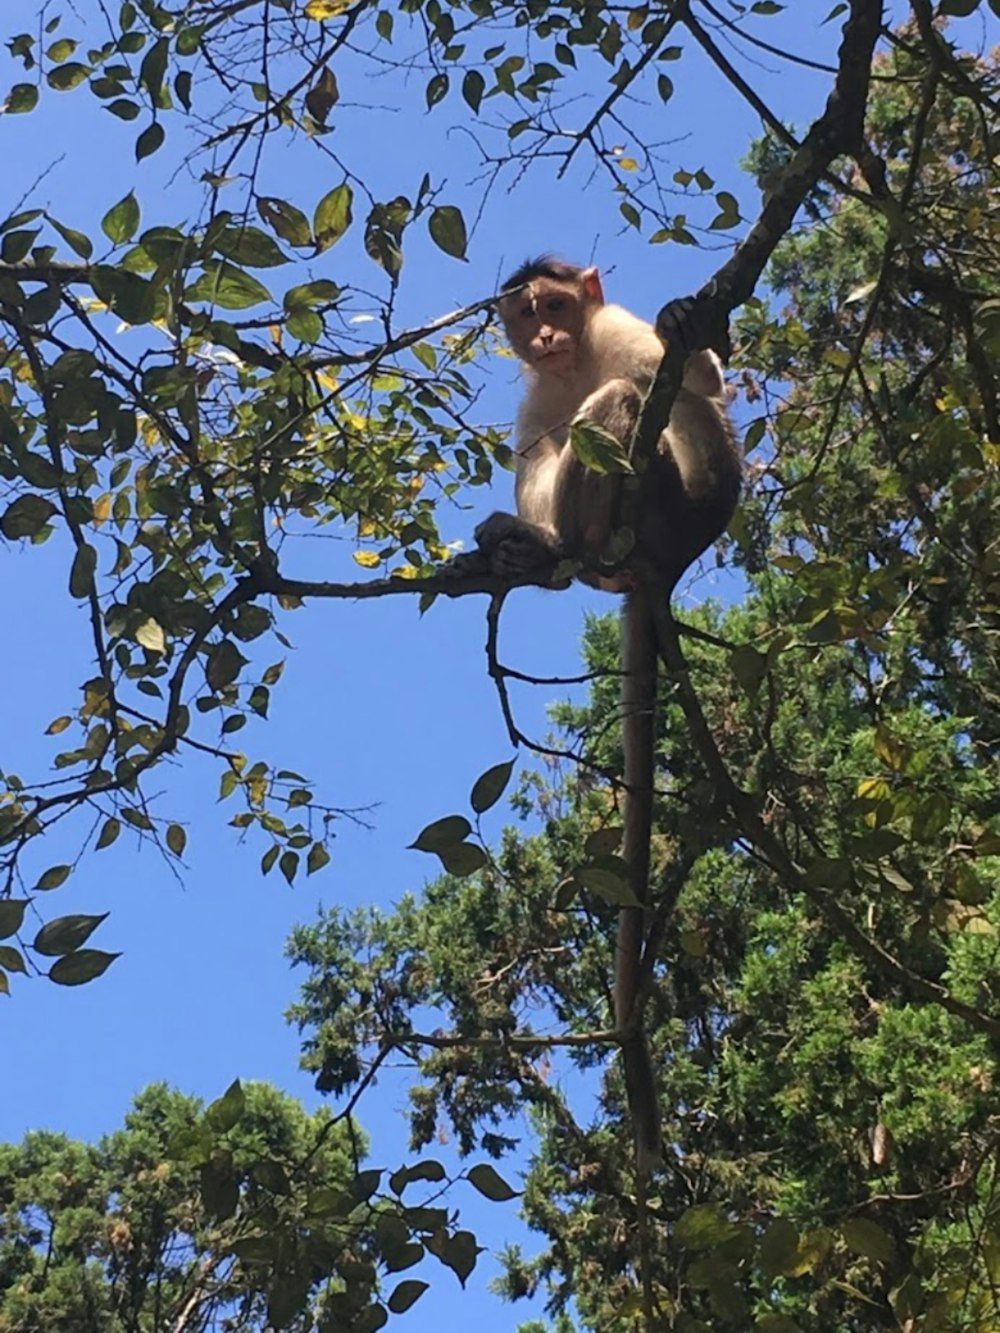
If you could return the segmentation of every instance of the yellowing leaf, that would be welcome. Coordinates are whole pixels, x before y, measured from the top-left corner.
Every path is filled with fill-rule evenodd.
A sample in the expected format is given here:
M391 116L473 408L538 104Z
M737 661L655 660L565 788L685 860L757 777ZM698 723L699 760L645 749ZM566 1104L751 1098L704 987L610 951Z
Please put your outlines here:
M873 801L884 800L890 796L891 790L888 783L882 778L865 778L858 781L857 796Z
M142 646L152 651L162 653L166 652L166 642L163 628L153 618L148 618L136 629L136 640Z
M623 157L618 160L618 164L623 170L630 171L638 170L639 164L636 159L629 157Z
M110 515L111 511L112 502L110 493L105 493L94 501L93 510L95 523L99 526L106 522Z
M381 562L381 557L376 552L368 550L361 550L353 552L353 560L364 568L372 568L378 566Z
M309 0L304 11L306 16L317 21L324 21L338 16L346 12L350 7L350 0Z

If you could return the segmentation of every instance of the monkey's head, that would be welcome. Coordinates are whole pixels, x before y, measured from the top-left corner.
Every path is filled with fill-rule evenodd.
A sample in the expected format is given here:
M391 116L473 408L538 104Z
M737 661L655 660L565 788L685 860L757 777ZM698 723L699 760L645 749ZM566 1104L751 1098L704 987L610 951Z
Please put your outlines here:
M579 345L593 310L605 303L599 272L596 267L583 268L546 256L524 263L503 285L498 309L512 348L526 365L541 375L565 376L574 373Z

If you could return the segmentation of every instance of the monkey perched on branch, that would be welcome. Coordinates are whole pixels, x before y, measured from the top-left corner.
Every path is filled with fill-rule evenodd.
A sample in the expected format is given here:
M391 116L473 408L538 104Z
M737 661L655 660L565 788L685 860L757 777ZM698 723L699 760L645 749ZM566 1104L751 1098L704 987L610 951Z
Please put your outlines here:
M619 920L615 985L615 1021L622 1044L627 1094L634 1123L638 1170L647 1174L661 1159L660 1117L651 1060L641 1021L640 984L649 888L649 859L655 754L656 638L647 595L668 598L681 575L725 529L740 495L742 466L728 414L721 361L697 330L703 302L675 301L662 310L657 327L668 341L678 337L687 353L682 382L657 448L641 473L634 511L631 552L623 565L616 533L623 472L590 470L579 456L580 438L617 445L619 458L626 457L646 399L664 355L664 344L655 328L619 306L605 303L599 271L544 257L524 264L505 283L497 306L511 345L527 368L529 384L516 424L516 515L495 512L475 530L479 551L494 572L510 577L555 569L562 560L582 561L581 578L599 588L628 594L622 614L622 689L624 780L627 795L623 852L637 906L623 907Z

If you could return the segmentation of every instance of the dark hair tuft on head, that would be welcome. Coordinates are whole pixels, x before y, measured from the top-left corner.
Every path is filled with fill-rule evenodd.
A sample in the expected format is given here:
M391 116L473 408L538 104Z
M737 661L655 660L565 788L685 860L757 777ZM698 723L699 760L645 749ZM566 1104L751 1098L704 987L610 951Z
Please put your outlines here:
M517 290L536 278L548 278L556 281L571 282L578 280L583 270L580 266L569 263L549 254L543 254L522 264L501 286L501 293Z

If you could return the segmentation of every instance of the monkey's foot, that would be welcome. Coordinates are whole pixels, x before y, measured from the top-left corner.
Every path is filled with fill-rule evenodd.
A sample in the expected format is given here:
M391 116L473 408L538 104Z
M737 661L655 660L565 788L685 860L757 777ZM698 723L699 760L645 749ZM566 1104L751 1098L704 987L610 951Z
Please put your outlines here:
M665 343L678 343L686 354L707 350L714 350L725 363L729 358L731 351L728 315L711 294L677 298L667 303L658 313L655 330Z
M445 578L453 578L457 581L490 576L496 572L489 557L481 550L458 553L439 567L438 573Z
M492 571L502 578L516 578L531 574L551 573L559 563L562 556L557 544L541 529L511 514L495 512L476 528L475 535L479 551L488 558Z

